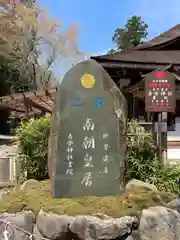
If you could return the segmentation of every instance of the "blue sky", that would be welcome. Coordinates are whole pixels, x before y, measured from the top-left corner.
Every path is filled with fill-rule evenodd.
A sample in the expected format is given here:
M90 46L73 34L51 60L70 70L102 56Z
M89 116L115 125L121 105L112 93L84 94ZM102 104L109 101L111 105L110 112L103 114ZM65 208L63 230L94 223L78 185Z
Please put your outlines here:
M70 24L75 23L78 25L78 44L81 51L90 54L102 54L106 52L111 48L113 48L112 38L114 30L119 27L123 27L128 19L135 15L142 16L143 19L149 26L148 30L149 34L149 39L172 27L180 22L179 11L180 13L180 1L178 0L104 0L39 0L41 5L47 8L52 16L56 17L60 21L64 22L65 26L69 26Z

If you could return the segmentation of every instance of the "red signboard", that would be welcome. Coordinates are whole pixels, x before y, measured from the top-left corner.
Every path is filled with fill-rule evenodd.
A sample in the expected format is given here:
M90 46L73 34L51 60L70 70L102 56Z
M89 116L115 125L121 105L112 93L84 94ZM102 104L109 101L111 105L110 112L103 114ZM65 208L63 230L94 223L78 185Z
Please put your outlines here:
M175 112L176 103L175 90L175 77L170 73L166 71L156 71L147 75L147 76L145 80L145 98L146 112Z

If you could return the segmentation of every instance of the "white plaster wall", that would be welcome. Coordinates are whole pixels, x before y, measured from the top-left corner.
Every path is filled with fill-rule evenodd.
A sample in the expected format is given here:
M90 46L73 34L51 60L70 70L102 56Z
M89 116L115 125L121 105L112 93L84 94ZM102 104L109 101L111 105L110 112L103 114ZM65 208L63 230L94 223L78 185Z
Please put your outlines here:
M176 118L176 131L168 131L168 141L176 141L174 140L179 141L180 141L180 118Z
M167 153L168 161L171 163L180 163L180 144L178 148L178 146L172 147L174 146L168 147ZM176 131L168 131L168 134L167 139L169 142L172 141L180 141L180 118L176 118Z
M16 158L18 150L17 145L15 144L11 144L10 141L15 137L11 136L8 136L0 135L0 187L5 186L3 185L7 183L7 178L9 182L14 182L16 179ZM7 163L4 161L8 161Z

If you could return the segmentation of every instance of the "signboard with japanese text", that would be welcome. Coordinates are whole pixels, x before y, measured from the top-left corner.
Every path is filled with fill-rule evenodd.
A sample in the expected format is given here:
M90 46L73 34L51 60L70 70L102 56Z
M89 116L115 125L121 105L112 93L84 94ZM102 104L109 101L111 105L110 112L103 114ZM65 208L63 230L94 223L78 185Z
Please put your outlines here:
M148 74L145 80L145 98L146 112L175 112L176 101L175 92L175 79L173 75L170 72L166 71L156 71L149 74Z
M126 133L125 129L126 113L127 108L125 99L105 70L99 64L92 60L87 60L76 65L66 74L58 91L53 114L49 146L49 153L48 160L50 177L52 182L53 197L94 196L101 196L120 195L123 190L119 188L122 184L123 178L124 161L126 142ZM81 104L71 104L77 102Z

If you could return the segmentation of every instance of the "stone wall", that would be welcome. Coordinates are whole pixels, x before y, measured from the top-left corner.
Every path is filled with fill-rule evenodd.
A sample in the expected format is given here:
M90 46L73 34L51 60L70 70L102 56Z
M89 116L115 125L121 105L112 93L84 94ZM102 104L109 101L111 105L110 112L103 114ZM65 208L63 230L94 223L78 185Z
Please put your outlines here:
M8 207L11 211L0 214L0 239L5 240L26 240L30 239L39 240L97 240L180 240L180 200L176 198L167 203L163 202L163 194L165 197L165 193L158 195L160 193L154 185L149 184L136 180L130 181L126 186L125 191L130 193L126 197L129 204L129 208L132 208L130 201L130 198L133 193L132 190L138 187L143 191L147 192L148 197L150 192L152 197L156 198L156 200L150 207L145 207L145 201L144 203L144 207L141 211L140 205L142 205L142 198L140 198L140 192L135 196L137 205L137 209L139 209L140 214L134 214L128 215L126 210L125 212L121 212L122 217L114 217L106 215L107 209L104 209L104 213L84 214L79 215L82 209L79 209L79 214L71 216L66 214L67 208L63 215L45 210L46 206L42 203L40 210L31 212L32 204L28 205L24 202L28 195L25 189L28 189L28 193L32 195L38 182L34 180L29 180L21 185L19 190L24 193L24 198L23 211L15 213L11 213L16 210ZM61 203L56 199L54 199L54 211L63 208L68 200L72 202L72 199L62 199ZM3 206L2 200L4 199L6 203L9 192L4 192L0 201L1 211L6 208L9 202ZM17 196L18 196L17 188L15 188L9 191ZM18 204L20 197L13 200ZM152 206L159 199L159 205ZM97 206L101 203L97 197ZM123 204L119 197L118 204ZM50 205L50 198L47 204ZM37 200L34 201L38 204ZM74 204L73 207L77 207ZM40 198L41 193L38 198Z
M138 220L135 216L126 216L119 218L112 218L107 216L103 216L103 219L92 216L77 216L73 217L65 215L59 215L51 213L46 213L41 210L37 217L30 211L13 214L14 213L5 213L0 215L0 236L5 237L0 239L4 239L19 240L33 239L38 240L42 239L57 240L134 240L156 240L154 239L163 240L179 240L180 234L180 215L178 211L170 208L159 206L143 209L140 220Z

